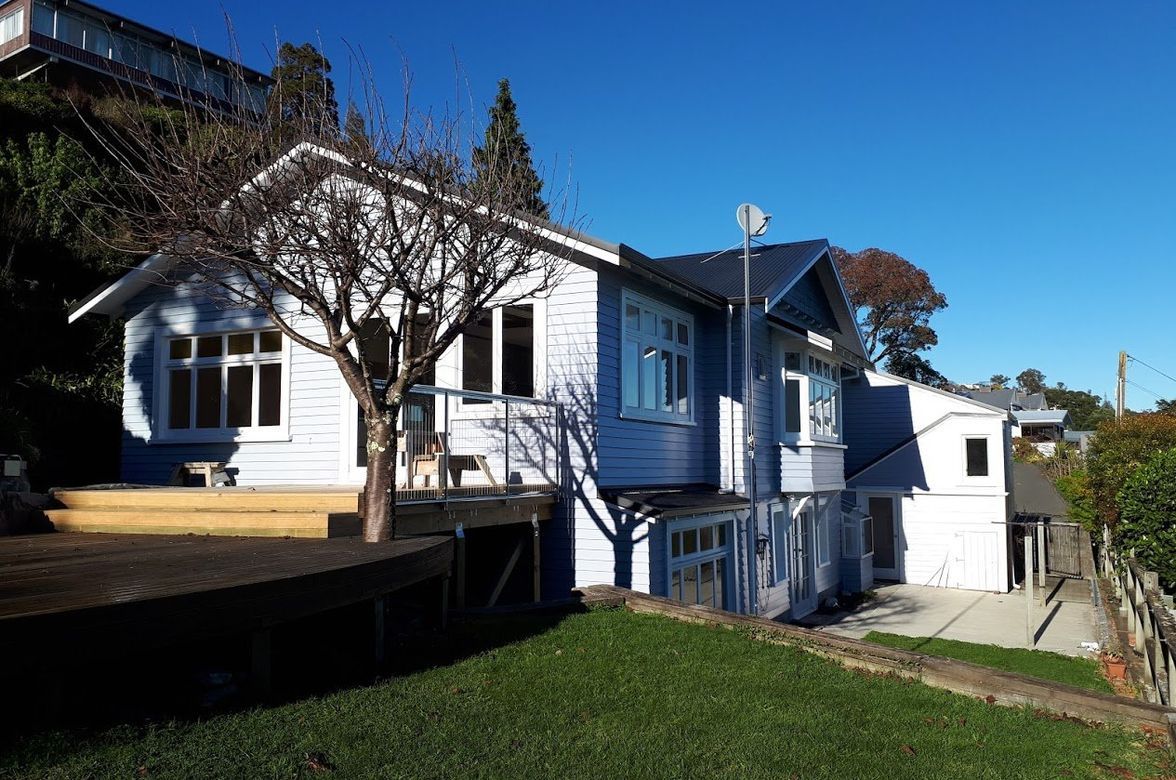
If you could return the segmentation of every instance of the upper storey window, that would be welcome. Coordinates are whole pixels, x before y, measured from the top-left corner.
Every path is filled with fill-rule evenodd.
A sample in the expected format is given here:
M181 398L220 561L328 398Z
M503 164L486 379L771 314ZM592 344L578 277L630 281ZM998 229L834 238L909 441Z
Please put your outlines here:
M694 404L694 332L692 316L625 290L622 295L621 328L621 412L623 416L649 420L685 423L693 422Z

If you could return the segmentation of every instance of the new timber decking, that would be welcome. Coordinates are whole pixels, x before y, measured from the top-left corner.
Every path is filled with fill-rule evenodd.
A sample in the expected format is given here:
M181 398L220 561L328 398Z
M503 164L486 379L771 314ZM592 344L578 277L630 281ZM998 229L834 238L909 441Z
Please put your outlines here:
M52 495L63 507L46 511L57 531L150 534L199 534L233 536L323 538L354 536L360 532L359 488L352 486L240 486L209 488L179 487L140 487L56 489ZM448 487L446 493L431 488L398 491L398 533L428 533L452 530L457 521L471 527L549 519L555 502L554 485L510 485L510 492L491 492L486 486Z
M197 638L262 630L272 625L367 600L449 573L453 557L453 540L441 537L421 537L366 544L357 539L266 539L195 536L52 533L0 539L0 658L6 659L6 673L26 664L47 667L60 662L84 663L89 656L126 649L150 649Z

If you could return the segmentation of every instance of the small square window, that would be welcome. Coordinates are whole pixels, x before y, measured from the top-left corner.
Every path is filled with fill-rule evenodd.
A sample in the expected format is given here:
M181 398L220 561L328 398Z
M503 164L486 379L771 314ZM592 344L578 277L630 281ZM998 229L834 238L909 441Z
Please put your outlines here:
M199 337L197 340L197 358L218 357L222 355L222 336L215 336Z
M191 358L192 354L192 346L191 339L186 338L174 339L170 341L169 348L169 358L174 360Z
M275 330L271 331L263 331L259 334L260 352L276 352L281 351L282 345L282 332Z
M684 323L677 323L677 343L684 346L689 346L689 327Z
M626 327L631 330L636 331L640 329L640 308L633 304L626 304Z
M254 333L250 333L232 334L228 336L228 355L252 354L254 350Z

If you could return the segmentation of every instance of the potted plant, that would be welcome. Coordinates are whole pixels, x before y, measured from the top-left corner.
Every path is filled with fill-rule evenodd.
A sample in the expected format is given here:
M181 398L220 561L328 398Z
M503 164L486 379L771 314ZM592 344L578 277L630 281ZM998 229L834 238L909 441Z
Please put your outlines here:
M1107 677L1111 680L1126 680L1126 662L1122 655L1115 651L1106 651L1101 654L1100 659L1104 668Z

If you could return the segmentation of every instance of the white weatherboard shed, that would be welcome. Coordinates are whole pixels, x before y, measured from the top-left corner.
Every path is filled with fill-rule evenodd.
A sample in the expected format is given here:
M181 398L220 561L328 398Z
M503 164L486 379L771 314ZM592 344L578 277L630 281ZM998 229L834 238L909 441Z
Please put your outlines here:
M1006 592L1010 587L1007 522L1013 505L1009 412L905 379L865 370L856 379L844 381L847 497L872 518L874 546L873 571L875 579L931 586Z

